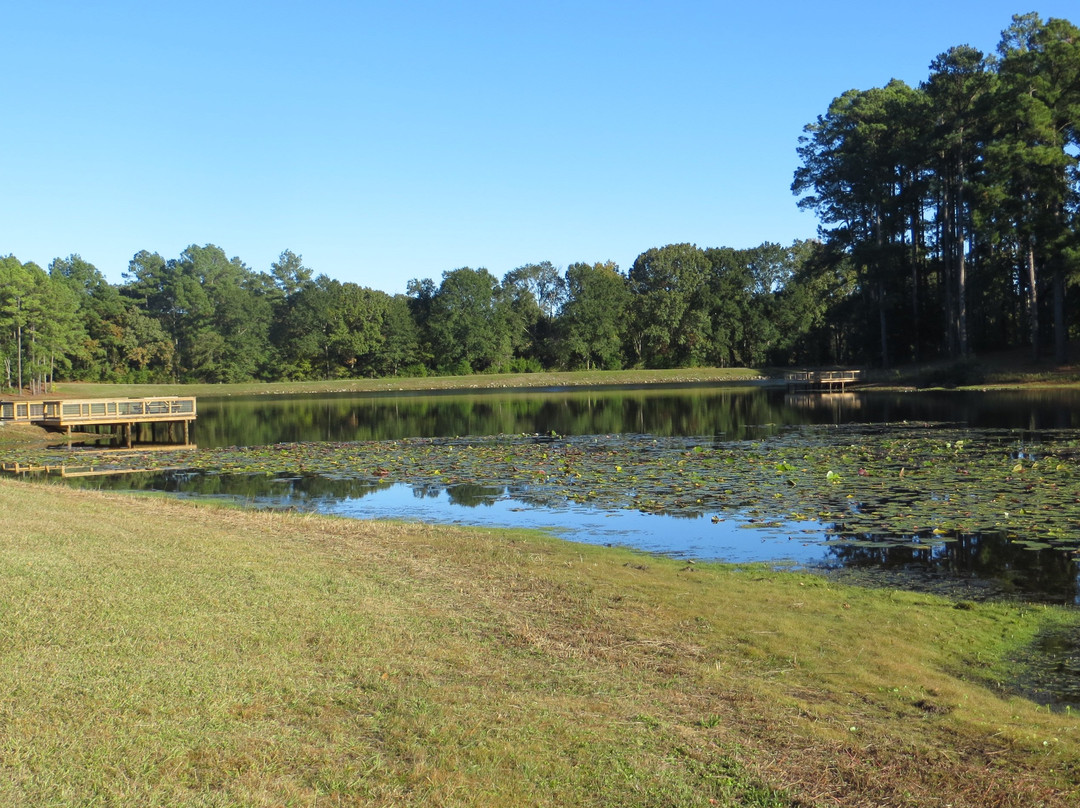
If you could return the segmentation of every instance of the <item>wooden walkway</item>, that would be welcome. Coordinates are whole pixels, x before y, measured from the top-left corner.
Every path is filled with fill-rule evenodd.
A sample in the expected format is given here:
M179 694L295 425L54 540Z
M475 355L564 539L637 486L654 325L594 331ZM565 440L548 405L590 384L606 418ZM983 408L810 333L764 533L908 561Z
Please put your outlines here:
M144 424L172 423L183 424L183 444L189 444L190 438L189 432L190 424L197 416L196 397L161 396L142 398L0 400L0 422L20 422L37 424L50 429L67 432L69 439L73 428L95 426L111 426L120 429L125 444L130 447L132 443L132 427Z
M858 383L862 372L858 370L833 370L831 371L798 371L785 373L785 378L789 391L836 392L843 392L847 385Z

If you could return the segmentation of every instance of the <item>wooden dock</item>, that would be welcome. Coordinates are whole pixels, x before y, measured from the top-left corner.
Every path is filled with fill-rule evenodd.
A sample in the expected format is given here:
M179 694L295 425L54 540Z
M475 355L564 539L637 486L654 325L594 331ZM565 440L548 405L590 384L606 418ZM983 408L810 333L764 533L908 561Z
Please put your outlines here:
M62 478L75 478L95 476L112 476L125 474L146 473L151 470L144 468L127 469L107 468L98 468L88 465L70 465L62 463L58 465L40 464L0 463L0 471L7 473L19 475L39 474L58 475Z
M133 427L149 424L153 434L153 424L181 424L183 431L183 444L190 444L190 425L197 417L196 397L159 396L142 398L8 400L0 401L0 422L17 422L37 424L51 430L64 431L70 438L73 428L109 426L118 429L126 446L131 448Z
M785 373L785 379L789 391L825 392L844 392L847 386L856 383L860 380L861 370L846 370L812 371L797 371Z

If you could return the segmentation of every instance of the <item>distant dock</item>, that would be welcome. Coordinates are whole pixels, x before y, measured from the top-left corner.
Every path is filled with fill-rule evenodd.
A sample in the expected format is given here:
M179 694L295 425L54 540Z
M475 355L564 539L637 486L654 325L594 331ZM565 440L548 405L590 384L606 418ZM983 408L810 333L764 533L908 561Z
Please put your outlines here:
M147 424L153 443L156 424L167 424L166 431L171 435L173 424L182 428L184 446L190 445L190 425L197 417L196 397L160 396L159 397L133 398L7 400L0 401L0 422L29 423L39 425L51 430L65 432L70 440L73 429L107 426L116 429L126 447L132 447L133 431Z
M832 370L828 371L797 371L785 373L785 379L789 391L818 392L844 392L847 386L859 382L861 375L861 370Z

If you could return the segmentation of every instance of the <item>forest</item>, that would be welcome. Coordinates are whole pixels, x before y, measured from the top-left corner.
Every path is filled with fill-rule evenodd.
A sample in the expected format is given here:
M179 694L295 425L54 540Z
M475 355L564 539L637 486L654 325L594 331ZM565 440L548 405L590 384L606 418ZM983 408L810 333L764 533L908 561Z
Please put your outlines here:
M626 271L611 262L580 262L560 269L546 260L508 270L500 278L485 268L463 267L409 282L406 295L396 295L319 275L288 249L267 269L253 269L215 245L191 246L175 259L145 250L135 253L118 285L77 254L53 260L47 270L9 255L0 259L0 387L40 392L56 379L129 382L235 382L636 367L846 365L889 366L1024 347L1034 360L1066 361L1067 345L1080 331L1080 30L1067 20L1015 15L992 55L961 44L931 59L927 78L915 88L895 79L883 87L842 92L803 132L792 187L798 205L814 212L820 222L818 239L743 249L676 244L646 249Z

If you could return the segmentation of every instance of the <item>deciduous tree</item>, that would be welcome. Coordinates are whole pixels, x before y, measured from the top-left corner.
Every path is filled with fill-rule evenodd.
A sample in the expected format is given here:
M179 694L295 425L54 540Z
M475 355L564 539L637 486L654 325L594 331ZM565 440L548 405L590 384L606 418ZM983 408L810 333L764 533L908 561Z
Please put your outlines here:
M566 269L566 300L558 317L562 362L567 367L614 369L622 366L622 345L627 325L627 314L631 295L627 280L619 271L615 263L611 261L597 264L575 263Z

